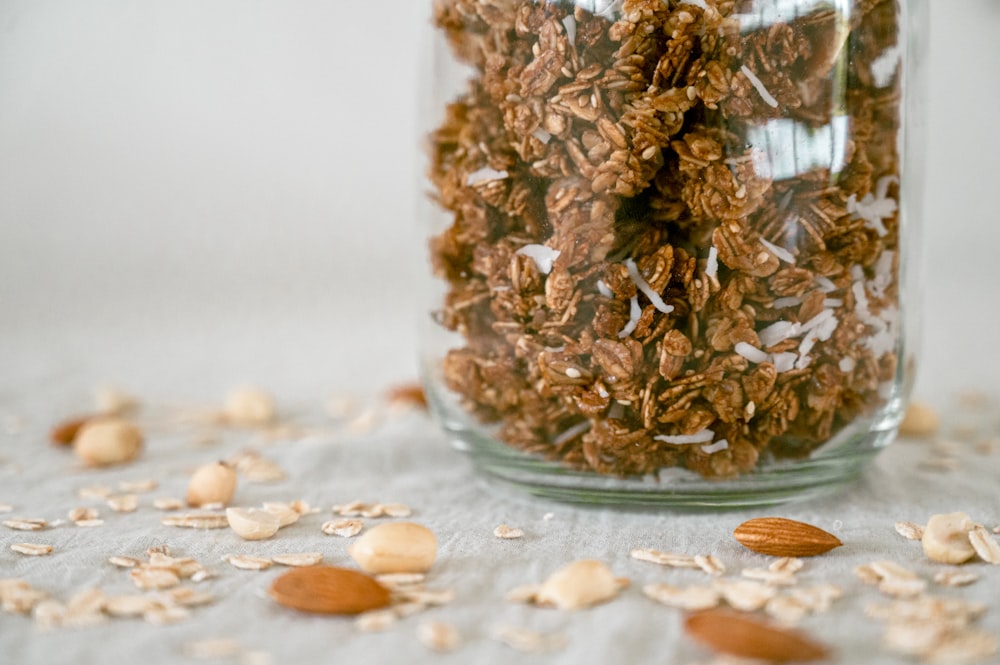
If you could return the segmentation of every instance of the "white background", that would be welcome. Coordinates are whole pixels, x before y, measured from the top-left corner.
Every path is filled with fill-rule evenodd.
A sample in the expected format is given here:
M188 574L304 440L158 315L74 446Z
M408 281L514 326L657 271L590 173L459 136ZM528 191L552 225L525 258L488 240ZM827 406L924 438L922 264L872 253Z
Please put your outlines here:
M180 0L0 0L0 395L7 400L56 382L83 390L105 380L148 393L185 391L191 397L214 395L236 382L255 381L302 399L341 389L373 391L394 378L414 375L414 280L423 274L424 246L414 214L420 171L415 108L430 79L421 69L421 33L428 1ZM924 350L919 392L930 397L960 387L996 387L1000 221L995 205L1000 189L1000 45L1000 1L950 0L934 3L929 38L928 177L925 195Z

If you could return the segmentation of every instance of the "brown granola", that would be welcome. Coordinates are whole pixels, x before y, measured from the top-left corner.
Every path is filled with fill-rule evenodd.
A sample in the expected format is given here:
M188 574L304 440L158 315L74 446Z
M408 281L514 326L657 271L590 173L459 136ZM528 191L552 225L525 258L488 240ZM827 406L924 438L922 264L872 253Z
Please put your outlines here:
M496 437L514 447L601 473L632 476L680 465L708 477L731 477L752 470L762 457L804 457L850 423L881 406L898 369L899 71L883 66L897 39L898 8L895 0L852 0L850 12L822 3L800 17L771 17L752 0L619 0L592 14L577 3L528 0L435 0L435 22L473 76L431 136L430 174L436 203L449 213L450 226L431 240L433 271L449 286L436 320L465 339L443 357L443 381L477 420L496 426Z

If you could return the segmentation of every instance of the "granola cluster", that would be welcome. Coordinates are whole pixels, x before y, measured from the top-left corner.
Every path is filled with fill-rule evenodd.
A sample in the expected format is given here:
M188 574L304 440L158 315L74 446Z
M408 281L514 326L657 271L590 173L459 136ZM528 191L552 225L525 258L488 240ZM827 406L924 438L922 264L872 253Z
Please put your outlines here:
M445 384L480 422L497 425L496 436L511 446L601 473L632 476L680 465L708 477L732 477L752 470L762 456L803 457L846 425L878 408L896 376L898 332L898 137L900 99L897 44L898 0L852 0L850 10L803 0L794 16L771 2L748 0L577 0L435 0L435 22L473 75L431 138L430 180L452 224L430 242L434 271L448 286L438 322L465 339L442 360Z

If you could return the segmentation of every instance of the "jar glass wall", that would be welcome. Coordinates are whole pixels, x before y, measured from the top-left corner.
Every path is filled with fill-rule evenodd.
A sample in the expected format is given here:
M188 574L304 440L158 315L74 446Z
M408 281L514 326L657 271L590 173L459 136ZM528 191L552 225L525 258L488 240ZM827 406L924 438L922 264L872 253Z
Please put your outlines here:
M919 91L912 38L923 18L921 3L896 0L575 0L434 0L436 42L428 149L429 202L425 211L433 276L421 358L430 401L444 427L485 473L543 495L581 501L698 505L766 503L829 489L856 476L877 450L892 440L912 378L912 311L906 258L916 230L917 161L907 148Z

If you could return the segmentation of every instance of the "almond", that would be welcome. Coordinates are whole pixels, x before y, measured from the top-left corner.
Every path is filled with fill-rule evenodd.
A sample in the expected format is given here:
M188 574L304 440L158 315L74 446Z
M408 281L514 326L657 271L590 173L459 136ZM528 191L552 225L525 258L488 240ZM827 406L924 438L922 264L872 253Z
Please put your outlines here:
M367 572L373 574L398 573L423 573L428 571L436 560L437 540L433 533L427 528L421 525L409 522L390 522L370 529L348 548L349 555Z
M389 403L395 406L411 406L417 408L426 410L428 407L428 401L423 386L418 383L408 383L391 387L386 394L386 398Z
M936 433L939 428L939 418L936 412L930 405L919 402L913 402L909 406L899 427L899 432L902 436L927 438Z
M313 566L295 569L275 579L268 592L279 604L304 612L353 615L386 607L390 604L390 590L368 575L349 569L326 566Z
M88 420L80 429L73 441L74 451L85 465L94 467L107 466L129 462L139 454L143 444L143 434L134 424L115 417L101 417Z
M562 610L575 610L585 608L606 602L616 597L622 588L628 585L628 580L615 577L609 567L603 562L595 560L579 560L565 566L550 576L539 588L535 600L538 605L550 605Z
M237 486L237 473L235 468L224 461L203 465L194 471L189 482L186 499L189 506L198 507L210 504L216 504L228 505L235 493Z
M804 557L822 554L843 544L838 538L819 528L805 523L783 518L769 517L752 519L738 526L734 532L735 539L749 549L762 554L784 557Z
M818 661L830 656L828 649L800 632L779 628L752 615L725 609L708 609L688 615L685 621L685 630L692 638L717 652L739 657L777 663Z
M268 511L252 508L227 508L225 517L229 526L242 538L246 540L263 540L274 536L280 528L280 520L276 515Z
M55 425L50 432L50 438L51 442L58 445L67 446L72 445L82 427L95 417L89 415L69 418Z
M274 401L270 394L260 389L253 387L244 387L233 391L228 397L224 409L224 415L228 422L234 426L250 428L266 426L274 422L276 416Z

